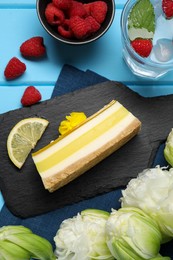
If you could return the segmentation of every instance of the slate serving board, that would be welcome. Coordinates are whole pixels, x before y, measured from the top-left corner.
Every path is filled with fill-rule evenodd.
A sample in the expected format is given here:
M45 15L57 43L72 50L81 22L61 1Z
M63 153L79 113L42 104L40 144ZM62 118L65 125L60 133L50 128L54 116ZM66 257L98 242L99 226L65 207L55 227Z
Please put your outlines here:
M0 187L6 204L10 211L15 215L24 218L39 215L64 206L104 193L108 192L118 187L126 186L130 179L136 177L139 172L148 167L151 167L156 152L161 143L164 143L173 125L173 95L150 98L145 98L132 91L122 84L114 81L107 81L107 82L88 87L71 93L60 96L33 106L28 108L23 108L11 111L4 114L0 115L0 138L1 142L0 147ZM43 117L49 120L50 124L42 138L36 146L35 151L47 144L58 136L57 129L61 120L68 114L73 111L84 111L89 116L94 113L112 100L116 99L142 121L142 128L140 133L120 149L74 181L53 193L49 193L44 188L41 180L30 155L22 169L18 170L10 161L7 152L6 143L8 135L12 127L21 119L34 116Z

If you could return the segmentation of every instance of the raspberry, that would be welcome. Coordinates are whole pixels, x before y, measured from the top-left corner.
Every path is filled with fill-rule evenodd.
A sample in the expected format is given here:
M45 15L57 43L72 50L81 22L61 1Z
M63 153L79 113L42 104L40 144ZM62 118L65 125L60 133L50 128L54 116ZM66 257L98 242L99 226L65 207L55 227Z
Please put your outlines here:
M59 9L63 10L67 10L71 7L72 3L73 0L52 0L53 4Z
M88 17L89 16L91 15L91 11L90 6L91 8L91 3L86 3L88 4L83 4L84 7L86 11Z
M165 15L167 19L169 19L173 17L173 1L171 0L162 0L162 8Z
M70 24L69 24L72 31L74 35L77 39L83 39L87 37L89 35L90 35L91 30L91 26L90 23L89 23L84 19L78 16L75 16L70 18Z
M42 37L38 36L34 37L33 37L29 39L22 43L21 47L20 45L20 50L21 54L25 57L36 57L34 58L40 57L44 55L46 51L46 49L44 45L44 41Z
M53 3L49 3L46 7L45 12L45 16L48 23L52 25L59 25L63 23L65 18L63 11L57 8Z
M136 39L132 41L131 44L131 45L133 48L139 55L143 57L147 57L149 56L152 49L152 41L149 39Z
M70 8L68 13L70 18L74 16L78 16L83 18L87 16L87 13L82 3L81 2L73 1L71 7L72 8Z
M75 0L52 0L46 7L45 15L47 20L49 24L53 25L57 25L57 28L55 28L62 37L70 39L71 38L83 39L89 36L100 28L101 24L104 20L106 16L107 10L108 8L106 2L101 0L89 3L85 3L79 2Z
M58 26L58 31L61 36L69 39L73 37L73 33L71 29L70 30L69 21L68 19L65 19L64 23L62 25Z
M13 57L8 63L6 66L6 67L4 71L4 75L6 78L7 79L11 80L16 78L20 76L24 73L26 69L26 65L17 58L15 57Z
M107 12L108 8L106 2L102 1L94 1L96 2L92 2L90 6L90 10L91 14L96 20L97 22L101 24L105 19Z
M21 102L23 106L30 106L34 104L35 104L40 101L42 97L41 96L40 92L33 86L28 86L25 90L21 99Z
M93 33L99 30L101 26L92 16L89 16L85 18L85 22L86 20L88 24L89 23L91 25L91 29L90 33Z

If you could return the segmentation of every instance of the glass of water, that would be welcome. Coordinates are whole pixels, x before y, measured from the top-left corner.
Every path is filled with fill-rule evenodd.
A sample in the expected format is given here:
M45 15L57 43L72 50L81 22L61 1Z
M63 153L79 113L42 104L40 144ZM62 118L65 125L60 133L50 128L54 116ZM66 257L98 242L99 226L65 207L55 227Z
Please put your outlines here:
M153 79L157 79L164 75L169 71L173 70L173 19L166 19L162 9L162 0L152 0L150 1L154 8L155 18L155 30L153 38L153 47L151 52L149 56L145 58L136 53L132 47L130 43L128 32L128 20L129 14L132 8L136 2L142 0L128 0L125 5L122 12L121 17L121 29L122 37L123 53L123 57L128 66L135 75L145 78Z

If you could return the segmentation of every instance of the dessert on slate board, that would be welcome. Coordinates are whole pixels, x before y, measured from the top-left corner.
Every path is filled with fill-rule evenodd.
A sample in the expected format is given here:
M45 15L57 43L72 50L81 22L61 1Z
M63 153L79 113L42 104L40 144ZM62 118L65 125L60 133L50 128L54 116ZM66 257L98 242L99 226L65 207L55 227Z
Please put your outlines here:
M123 106L117 101L114 100L105 106L95 114L85 120L82 124L75 128L69 133L60 137L40 150L32 154L32 157L42 180L45 188L52 192L65 185L91 168L105 158L118 149L138 133L141 126L141 122Z

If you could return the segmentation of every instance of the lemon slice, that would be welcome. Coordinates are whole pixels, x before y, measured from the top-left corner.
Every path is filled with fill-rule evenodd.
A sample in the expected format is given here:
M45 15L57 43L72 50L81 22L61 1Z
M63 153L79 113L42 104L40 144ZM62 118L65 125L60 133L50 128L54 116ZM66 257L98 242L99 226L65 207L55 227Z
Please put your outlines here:
M23 165L32 149L34 148L38 141L41 137L49 123L46 119L40 118L27 118L18 122L11 130L7 140L7 149L9 157L14 164L16 166L20 169Z

